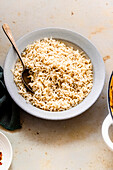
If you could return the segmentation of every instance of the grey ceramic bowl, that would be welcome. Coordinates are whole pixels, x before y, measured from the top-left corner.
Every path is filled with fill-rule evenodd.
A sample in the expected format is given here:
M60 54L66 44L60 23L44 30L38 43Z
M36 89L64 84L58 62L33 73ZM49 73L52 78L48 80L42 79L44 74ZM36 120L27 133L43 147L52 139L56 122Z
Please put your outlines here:
M86 52L89 57L90 58L93 65L94 78L93 87L89 95L78 105L77 106L65 111L57 112L44 111L35 107L30 104L26 103L25 99L20 95L18 94L16 85L15 84L13 80L13 76L11 71L10 70L15 67L14 66L17 59L17 56L13 48L10 49L6 58L4 68L4 73L5 83L8 91L12 98L16 103L18 105L25 111L32 115L45 119L57 120L68 119L76 116L82 113L92 106L95 102L99 96L102 90L104 84L105 74L105 70L103 60L97 49L95 47L90 41L81 35L75 32L73 32L69 30L58 28L43 28L45 29L40 29L32 32L26 35L19 39L16 43L21 53L27 45L30 44L36 40L45 38L46 37L51 37L68 41L72 43L77 45Z

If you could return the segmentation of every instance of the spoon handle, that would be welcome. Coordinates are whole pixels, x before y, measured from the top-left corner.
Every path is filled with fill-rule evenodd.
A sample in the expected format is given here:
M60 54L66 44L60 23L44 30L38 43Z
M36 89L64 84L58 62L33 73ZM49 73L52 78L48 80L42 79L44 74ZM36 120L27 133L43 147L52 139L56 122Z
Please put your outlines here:
M2 28L8 38L13 46L21 62L23 66L24 69L25 67L21 57L20 53L16 45L14 38L13 38L11 30L9 26L8 27L8 23L7 25L6 23L2 25Z

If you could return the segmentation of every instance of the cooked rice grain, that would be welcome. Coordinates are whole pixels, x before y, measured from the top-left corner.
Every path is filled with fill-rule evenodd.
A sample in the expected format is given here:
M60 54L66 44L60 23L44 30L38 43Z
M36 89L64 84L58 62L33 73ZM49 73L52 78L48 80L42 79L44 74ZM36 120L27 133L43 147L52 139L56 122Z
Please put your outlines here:
M32 70L33 74L30 75L31 79L31 83L29 84L35 93L33 94L27 91L22 81L21 76L23 69L23 67L19 59L16 63L13 71L14 77L14 81L18 88L18 92L29 102L33 105L41 109L49 111L61 111L69 109L75 106L81 102L90 92L92 88L93 84L93 73L91 60L87 57L85 53L78 50L74 50L73 47L67 47L64 43L57 40L45 38L45 39L37 41L30 45L28 45L22 53L22 59L25 65Z

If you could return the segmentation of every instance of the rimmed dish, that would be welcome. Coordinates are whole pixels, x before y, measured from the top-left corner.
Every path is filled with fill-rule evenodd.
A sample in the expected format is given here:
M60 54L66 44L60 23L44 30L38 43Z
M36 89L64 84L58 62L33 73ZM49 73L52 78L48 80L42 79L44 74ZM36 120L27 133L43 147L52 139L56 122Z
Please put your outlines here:
M11 144L8 138L1 132L0 133L0 151L2 154L2 161L1 159L2 165L0 165L0 170L8 170L10 166L12 161L12 157L13 153Z
M45 111L40 109L33 106L29 103L26 103L25 99L19 94L18 93L17 88L15 84L13 79L13 75L11 71L14 67L17 57L15 52L13 48L10 49L6 58L4 68L4 77L6 86L9 93L15 102L24 110L30 114L41 118L53 120L57 120L68 119L76 116L82 113L92 106L95 102L99 96L102 90L104 83L105 76L105 72L104 63L102 58L95 46L87 39L81 35L75 32L68 30L60 28L44 28L32 32L26 35L19 39L16 43L21 53L27 45L32 43L36 40L46 38L44 37L51 38L60 39L71 43L76 45L82 49L88 56L90 58L93 65L94 80L93 81L93 87L90 93L81 103L74 107L68 110L59 112L55 112Z

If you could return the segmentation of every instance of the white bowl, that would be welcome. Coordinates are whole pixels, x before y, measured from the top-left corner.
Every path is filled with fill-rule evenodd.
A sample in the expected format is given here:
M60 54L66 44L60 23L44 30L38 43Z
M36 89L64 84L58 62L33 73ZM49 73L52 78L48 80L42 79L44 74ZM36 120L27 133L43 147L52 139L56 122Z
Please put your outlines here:
M8 139L1 131L0 134L0 153L1 151L3 156L2 157L1 163L2 161L2 165L0 165L0 170L8 170L11 164L12 158L12 147L9 140Z
M46 37L51 38L49 37L65 40L77 45L83 50L87 53L88 57L90 58L93 65L94 78L93 87L89 95L78 105L77 106L65 111L57 112L44 111L35 107L30 104L26 103L25 99L20 95L18 94L16 85L15 84L13 80L13 75L10 70L13 68L17 59L17 56L13 48L10 49L6 58L4 68L4 73L5 83L8 91L11 96L16 103L24 110L30 114L41 118L55 120L59 120L71 118L76 116L82 113L92 106L95 102L99 96L102 90L104 84L105 76L105 72L104 63L102 58L98 51L92 43L87 39L81 35L77 33L73 32L69 30L58 28L43 28L45 29L40 29L32 32L26 35L19 39L16 43L21 53L27 45L30 44L36 40L45 38Z

